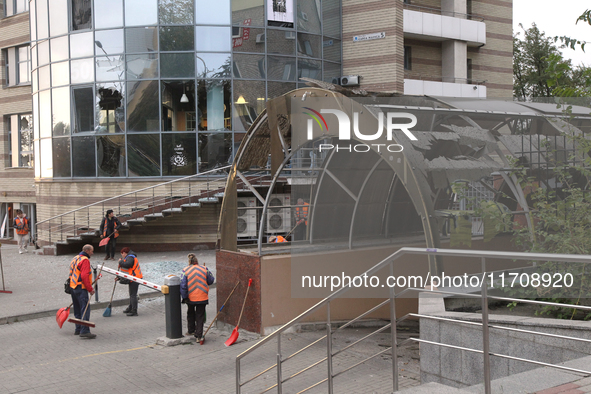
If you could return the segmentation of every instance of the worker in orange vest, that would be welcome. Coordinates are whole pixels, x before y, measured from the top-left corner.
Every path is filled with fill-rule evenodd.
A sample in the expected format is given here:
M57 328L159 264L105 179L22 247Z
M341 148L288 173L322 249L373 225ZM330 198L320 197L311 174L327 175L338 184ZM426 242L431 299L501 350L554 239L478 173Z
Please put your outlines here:
M276 236L270 236L268 242L271 243L277 243L288 242L287 239L280 235Z
M182 270L181 283L181 292L182 302L188 305L187 316L187 322L188 332L184 335L194 335L197 340L202 345L204 341L203 334L203 328L205 321L205 313L208 300L209 285L213 284L215 278L211 273L204 265L200 266L194 253L188 254L189 265Z
M294 240L304 240L306 239L308 220L309 204L305 202L301 197L297 201L297 206L295 209L295 214L296 226L294 230Z
M29 242L29 237L30 227L28 219L22 210L18 209L15 211L17 215L14 219L14 224L13 226L16 231L16 239L18 244L19 250L19 254L28 252L27 250L27 246Z
M143 277L136 254L127 247L123 247L120 252L122 257L119 261L119 266L121 271L137 278L141 279ZM137 295L139 286L138 282L131 281L127 282L124 278L119 278L120 283L129 285L129 291L130 305L122 312L129 316L138 316L137 310L138 308L138 299Z
M92 286L92 274L89 260L93 253L94 249L92 245L86 244L81 251L73 260L70 265L70 284L72 301L74 309L74 316L78 319L89 321L90 315L90 307L87 308L89 297L94 294L94 290ZM88 326L76 324L76 326L74 334L87 339L94 339L97 335L91 333Z
M106 216L102 219L100 226L100 237L101 239L109 237L109 241L106 245L106 256L103 260L107 260L109 259L114 260L115 251L116 243L116 239L119 235L118 230L121 226L121 224L118 218L114 216L114 211L110 209L106 211Z

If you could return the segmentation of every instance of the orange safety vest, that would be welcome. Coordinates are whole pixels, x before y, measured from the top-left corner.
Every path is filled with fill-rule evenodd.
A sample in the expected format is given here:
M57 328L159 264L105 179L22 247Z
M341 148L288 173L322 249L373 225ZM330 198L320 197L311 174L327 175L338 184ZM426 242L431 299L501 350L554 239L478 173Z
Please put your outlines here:
M208 300L208 296L209 286L207 283L207 268L203 266L195 265L191 265L183 269L183 275L187 276L187 284L189 295L189 300L193 302L202 301Z
M119 235L117 229L118 225L117 224L117 220L116 222L115 217L113 217L114 224L114 228L113 233L115 234L111 234L108 236L113 235L114 235L114 238L117 238ZM107 237L108 218L104 217L103 220L104 223L103 237Z
M15 218L16 229L16 233L20 235L25 235L29 233L29 227L28 220L26 217L22 219L18 217Z
M126 273L132 276L136 277L140 279L143 278L137 257L133 255L128 255L133 257L134 259L134 264L132 268L130 269L125 268L121 268L121 271Z
M308 208L309 204L305 202L304 202L303 206L300 206L296 207L295 211L296 215L296 220L306 219L305 220L305 224L307 227L308 221L307 223L308 213Z
M80 285L82 286L82 289L86 289L83 283L81 276L80 264L84 258L85 259L88 260L88 257L80 255L77 255L72 261L70 265L70 287L73 289ZM92 273L89 273L89 279L92 283Z
M275 243L289 242L282 236L278 235L277 237L276 235Z

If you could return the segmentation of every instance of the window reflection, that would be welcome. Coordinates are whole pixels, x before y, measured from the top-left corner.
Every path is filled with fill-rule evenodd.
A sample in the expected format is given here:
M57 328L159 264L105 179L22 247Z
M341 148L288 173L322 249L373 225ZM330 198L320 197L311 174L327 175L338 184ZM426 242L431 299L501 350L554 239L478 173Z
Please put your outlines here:
M258 103L265 100L265 82L261 81L245 81L235 80L233 83L233 127L235 131L245 131L250 127L259 114L258 109L260 105Z
M52 123L51 116L51 99L50 90L46 90L39 93L39 101L40 109L39 113L40 135L41 138L47 137L51 137L51 127Z
M50 66L48 65L40 68L39 69L39 88L40 90L49 88L50 86L51 79L50 78Z
M159 95L158 93L159 81L140 81L136 82L127 82L127 123L128 131L159 131Z
M197 169L196 138L196 134L192 133L188 134L171 134L162 135L162 156L163 176L178 176L195 174Z
M69 80L70 75L69 68L69 62L65 62L55 63L51 64L51 83L53 87L61 86L69 84L70 78Z
M193 0L160 0L159 11L160 24L193 24L194 4ZM201 8L199 12L201 14Z
M68 59L69 51L68 40L68 36L63 36L55 39L51 39L51 62L55 62L64 60Z
M230 0L219 0L215 1L207 0L196 0L196 24L225 25L230 25Z
M108 81L123 80L124 68L123 59L123 55L110 57L106 56L96 57L96 81Z
M132 53L153 52L158 50L158 39L156 27L143 27L141 28L136 28L126 29L126 53Z
M230 160L232 152L232 133L199 133L198 138L198 162L199 172L205 172L212 169L223 166L228 164Z
M261 28L256 28L233 26L231 27L232 49L235 52L264 53L265 49L265 29Z
M273 98L278 97L297 88L295 83L272 82L267 82L267 87L268 95L269 99ZM263 105L266 105L264 101L263 100ZM260 109L258 112L260 113Z
M70 158L70 138L65 138L53 138L52 147L53 173L53 177L71 177Z
M89 33L74 34L70 35L70 57L73 58L81 57L90 56L94 55L93 32L87 32Z
M305 77L319 80L321 79L321 61L314 60L300 59L298 62L298 81L300 77Z
M47 138L40 141L41 158L40 162L41 166L41 176L44 177L49 177L49 178L53 177L53 167L52 160L53 162L52 145L52 138Z
M97 171L99 177L125 177L125 137L121 135L122 136L106 136L96 137L97 159Z
M198 130L202 131L205 130L209 131L220 130L231 130L231 119L230 115L231 103L230 104L231 97L230 80L212 80L208 81L198 81L198 115L197 120Z
M127 67L127 79L130 80L140 79L155 78L158 76L158 59L157 54L147 54L143 55L126 55Z
M306 34L302 33L298 33L298 38L297 42L298 52L301 56L305 56L319 58L322 56L321 47L321 37L316 35Z
M195 28L196 44L196 51L205 51L228 52L232 49L230 47L231 43L231 33L232 29L229 27L202 27L200 26Z
M321 33L320 12L317 6L320 3L315 0L298 0L297 4L297 24L298 30L310 32L315 33Z
M71 84L93 82L94 78L94 71L93 58L84 59L74 60L71 61Z
M48 10L47 1L37 1L37 12L36 14L40 16L36 19L37 23L37 33L38 39L43 39L48 38L48 20L47 16L48 14Z
M193 26L166 26L160 28L160 51L186 51L194 49L194 30Z
M263 55L255 55L235 54L233 57L233 65L232 70L235 78L254 79L264 79L266 74L265 67L265 59Z
M123 9L122 0L94 0L95 21L97 29L123 26Z
M268 79L271 80L296 81L296 63L295 58L290 57L268 56Z
M92 15L91 0L71 0L71 10L72 30L76 30L89 29L92 27Z
M121 83L105 83L96 85L96 99L98 103L95 114L97 122L97 133L117 133L122 132L125 128L125 120L123 102L123 94L122 89L124 85Z
M157 19L158 11L157 0L125 0L125 26L135 26L152 25L157 24Z
M45 40L47 41L43 41L38 44L38 65L44 65L49 63L50 62L50 58L49 53L50 55L49 46L49 40Z
M128 166L129 177L155 176L160 176L160 134L130 134L127 138Z
M196 131L196 120L195 107L196 103L195 96L195 84L193 80L187 80L183 81L162 81L161 85L162 109L162 131Z
M266 40L268 48L267 51L270 53L290 55L295 55L296 32L294 31L279 30L267 29L268 40Z
M123 53L124 52L123 35L123 29L118 29L116 30L111 30L99 31L95 32L95 49L96 55L100 55L104 54L107 55Z
M232 1L232 24L259 26L265 26L264 11L264 0L251 0L249 1ZM216 6L215 2L212 6Z
M53 136L70 135L70 91L68 86L56 89L52 89L52 106L53 118L52 116L53 124Z
M68 33L68 11L67 0L49 0L50 20L50 26L51 36L57 36Z
M84 137L72 137L72 171L74 177L96 177L95 153L94 136L86 136Z
M94 131L94 118L93 114L94 106L94 96L92 87L79 87L72 89L72 94L73 104L72 102L73 119L74 123L73 128L74 133L90 132Z
M195 77L195 58L193 53L161 53L161 76L165 78L186 77Z
M226 78L230 77L230 53L197 53L197 78Z
M329 36L337 38L341 38L341 17L340 19L341 11L340 13L341 0L323 0L322 3L323 29L324 29L323 33L325 36Z

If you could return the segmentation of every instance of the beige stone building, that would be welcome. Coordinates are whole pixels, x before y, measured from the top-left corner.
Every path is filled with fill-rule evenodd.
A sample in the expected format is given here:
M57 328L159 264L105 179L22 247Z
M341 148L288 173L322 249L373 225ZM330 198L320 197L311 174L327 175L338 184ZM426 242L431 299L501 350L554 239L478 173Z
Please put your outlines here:
M2 0L0 4L0 82L1 86L0 91L0 221L7 220L3 236L12 236L12 220L14 210L21 209L31 218L35 218L36 195L35 191L33 141L31 86L31 69L28 0Z

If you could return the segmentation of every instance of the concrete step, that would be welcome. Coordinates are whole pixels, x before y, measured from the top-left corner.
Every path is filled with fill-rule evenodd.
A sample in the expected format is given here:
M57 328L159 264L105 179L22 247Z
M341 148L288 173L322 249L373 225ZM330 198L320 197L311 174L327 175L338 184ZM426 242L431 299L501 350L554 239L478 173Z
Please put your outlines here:
M199 203L189 203L185 204L182 204L181 207L183 209L196 208L200 207L201 204Z
M146 223L146 220L143 218L138 218L134 219L130 219L125 223L129 226L142 225Z
M217 203L219 202L219 198L217 197L203 197L205 198L200 198L198 201L201 203Z
M164 216L168 216L173 214L174 213L182 213L182 208L170 208L162 211L162 213Z
M225 193L223 192L217 192L219 193L215 193L214 196L214 197L219 198L223 198Z
M93 238L99 236L99 230L94 230L96 231L92 231L79 234L80 237L84 239L88 239Z
M148 214L143 216L143 217L146 221L151 220L155 220L161 218L162 218L165 216L161 213L154 213L152 214Z
M83 242L83 241L82 237L78 236L76 237L67 237L66 240L66 244L70 244Z

